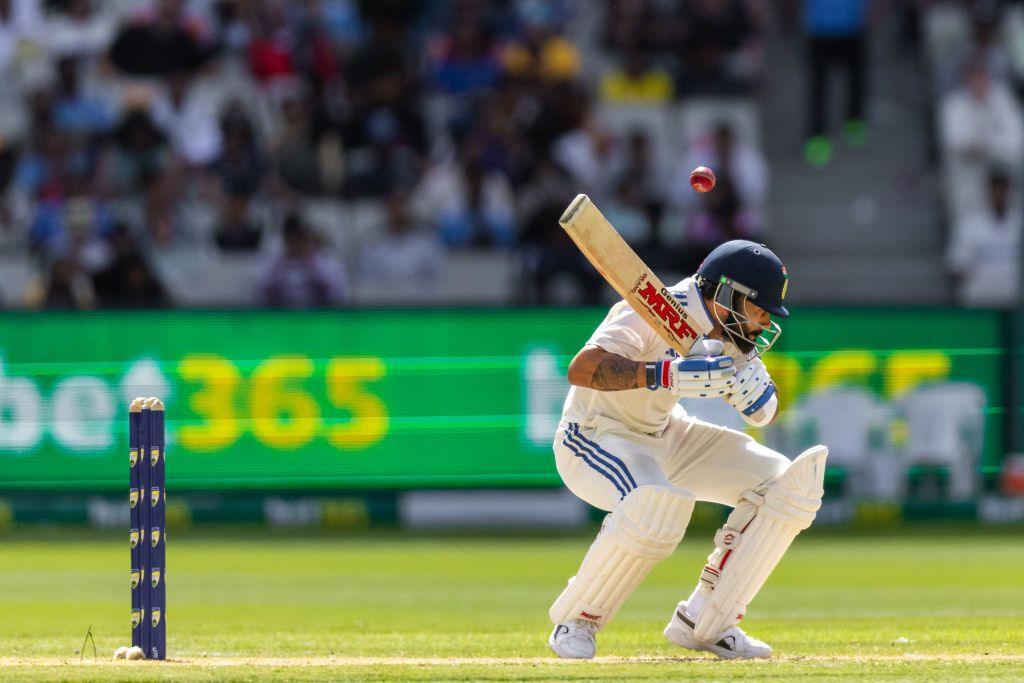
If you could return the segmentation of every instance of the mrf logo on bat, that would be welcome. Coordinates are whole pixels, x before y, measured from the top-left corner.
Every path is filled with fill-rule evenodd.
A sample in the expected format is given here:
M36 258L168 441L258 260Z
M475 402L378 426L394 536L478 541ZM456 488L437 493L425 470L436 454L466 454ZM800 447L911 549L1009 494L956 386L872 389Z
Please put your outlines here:
M658 291L655 287L647 278L647 274L643 273L631 290L641 297L651 311L666 323L671 332L678 337L694 340L699 336L683 318L681 311L675 308L679 305L671 295L665 290Z

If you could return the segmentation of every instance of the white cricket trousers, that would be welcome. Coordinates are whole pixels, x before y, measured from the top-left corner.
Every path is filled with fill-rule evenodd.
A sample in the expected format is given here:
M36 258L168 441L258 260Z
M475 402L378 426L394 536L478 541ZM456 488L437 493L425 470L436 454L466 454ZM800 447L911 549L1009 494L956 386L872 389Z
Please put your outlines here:
M563 420L559 426L553 446L558 471L566 486L578 497L596 508L611 512L623 497L633 489L642 485L670 485L690 491L699 500L735 507L742 493L782 474L790 462L785 456L760 444L748 435L687 416L681 407L677 405L664 432L659 436L640 434L611 419L597 418L592 424L584 425Z

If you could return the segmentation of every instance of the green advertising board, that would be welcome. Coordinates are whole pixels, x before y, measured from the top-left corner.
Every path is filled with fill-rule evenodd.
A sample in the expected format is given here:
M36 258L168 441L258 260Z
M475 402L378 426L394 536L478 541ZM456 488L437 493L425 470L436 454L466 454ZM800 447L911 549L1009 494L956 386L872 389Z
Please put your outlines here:
M898 417L899 401L921 384L955 382L974 384L984 390L984 440L980 464L983 475L997 474L1004 454L1004 426L1007 415L1007 364L1008 354L1005 317L997 311L957 309L827 308L799 309L784 324L784 333L778 345L765 358L779 389L782 409L791 408L810 392L840 384L860 386L870 390L879 403L893 408ZM902 423L897 419L892 426L892 438L897 448L905 435L900 433Z
M1012 362L1015 369L1015 384L1010 394L1016 397L1014 408L1016 413L1013 425L1013 440L1008 449L1018 453L1024 453L1024 308L1020 308L1013 316L1012 351Z
M559 484L549 450L567 386L564 380L567 363L605 313L596 309L496 309L287 312L132 312L3 314L0 318L0 490L122 491L127 481L127 405L134 395L159 395L168 406L168 486L180 490L545 486ZM1002 382L998 316L981 312L805 309L788 321L779 348L768 355L786 405L792 406L808 391L835 383L857 382L884 398L896 396L918 382L959 378L981 384L989 395L985 464L996 465L1001 454Z

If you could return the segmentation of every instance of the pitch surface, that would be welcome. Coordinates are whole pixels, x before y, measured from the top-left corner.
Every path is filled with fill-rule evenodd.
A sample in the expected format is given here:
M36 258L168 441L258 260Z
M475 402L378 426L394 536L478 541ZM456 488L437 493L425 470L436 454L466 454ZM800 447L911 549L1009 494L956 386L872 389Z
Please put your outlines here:
M169 653L168 663L110 662L112 651L129 640L127 551L120 535L22 532L0 536L0 680L185 679L208 680L583 680L820 678L925 680L1020 678L1024 669L1024 556L1019 529L1000 533L946 528L879 537L812 534L799 539L750 611L744 628L775 646L776 659L766 662L726 662L673 648L659 633L678 599L687 594L710 546L709 532L690 533L675 556L657 568L600 638L597 662L561 662L547 651L547 606L576 566L588 543L582 537L415 537L391 534L379 538L282 534L256 530L173 534L169 552ZM90 624L99 652L96 662L88 645L83 659L77 651Z

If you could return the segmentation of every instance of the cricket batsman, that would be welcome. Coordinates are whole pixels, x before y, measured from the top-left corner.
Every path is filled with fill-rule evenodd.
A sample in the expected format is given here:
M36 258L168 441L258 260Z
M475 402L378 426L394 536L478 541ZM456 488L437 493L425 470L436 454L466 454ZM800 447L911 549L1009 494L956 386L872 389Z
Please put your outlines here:
M572 361L567 374L571 385L553 446L558 471L569 490L586 502L610 513L576 573L548 611L554 626L548 643L560 658L594 658L597 632L607 624L656 563L672 554L685 533L696 499L731 506L725 525L714 535L714 547L691 595L677 604L663 635L672 643L691 650L707 650L724 659L769 657L772 648L742 631L737 623L797 534L810 526L821 503L827 448L815 445L792 461L742 433L689 417L678 402L681 396L727 401L748 424L760 427L773 421L779 404L775 386L760 357L777 340L782 328L771 317L786 318L787 271L778 257L764 245L736 239L713 249L695 274L668 288L697 324L698 340L687 357L681 359L624 300L615 305Z

